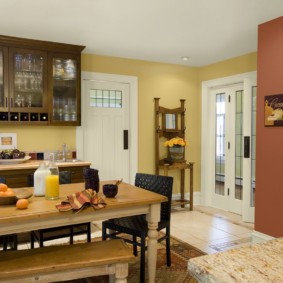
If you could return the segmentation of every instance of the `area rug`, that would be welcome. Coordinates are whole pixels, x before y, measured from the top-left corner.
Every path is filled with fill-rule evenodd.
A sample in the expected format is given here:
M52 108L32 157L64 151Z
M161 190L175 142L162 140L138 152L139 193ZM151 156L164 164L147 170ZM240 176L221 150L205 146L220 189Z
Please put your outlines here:
M158 244L157 270L156 273L156 283L195 283L197 282L187 270L187 263L189 259L200 256L205 254L205 253L196 248L173 237L171 237L171 266L167 268L166 261L166 252L165 241ZM138 255L135 262L129 265L129 270L128 283L139 283L139 272L140 266L139 257ZM76 280L71 280L66 282L73 283L109 283L109 276L99 276L97 277L87 278ZM100 238L95 238L94 241L101 240ZM147 266L146 268L146 275L147 273ZM147 283L147 277L146 280Z

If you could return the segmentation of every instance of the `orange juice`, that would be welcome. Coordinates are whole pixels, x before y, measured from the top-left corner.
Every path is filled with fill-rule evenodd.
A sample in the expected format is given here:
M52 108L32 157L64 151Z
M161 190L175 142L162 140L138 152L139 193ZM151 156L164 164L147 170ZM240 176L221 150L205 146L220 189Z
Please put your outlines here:
M45 195L46 199L50 199L50 200L54 199L58 199L59 197L59 176L57 175L49 175L45 177Z

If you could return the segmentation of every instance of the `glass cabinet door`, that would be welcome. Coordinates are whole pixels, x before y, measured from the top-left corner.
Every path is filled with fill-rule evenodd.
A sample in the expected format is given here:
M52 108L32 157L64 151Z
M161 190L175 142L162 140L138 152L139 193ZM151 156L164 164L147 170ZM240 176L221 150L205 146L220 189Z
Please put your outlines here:
M7 54L8 54L7 48L1 47L0 48L0 110L3 111L8 111L8 91L7 93L8 88L7 81L8 83L7 76L7 66L8 58ZM0 120L6 120L7 116L8 118L7 113L1 112L0 116Z
M5 103L4 88L4 55L2 50L0 48L0 107L1 109L5 107Z
M52 59L52 75L53 83L52 85L53 97L52 101L53 113L51 113L53 122L67 122L69 123L74 122L74 125L78 120L77 112L78 106L78 76L77 67L78 63L77 59L73 58L63 58L59 56L54 56Z
M45 52L17 49L16 48L11 50L10 55L10 67L11 81L10 86L11 90L10 95L10 108L14 111L23 111L23 110L31 112L34 111L46 110L47 106L46 77L45 69L47 57Z

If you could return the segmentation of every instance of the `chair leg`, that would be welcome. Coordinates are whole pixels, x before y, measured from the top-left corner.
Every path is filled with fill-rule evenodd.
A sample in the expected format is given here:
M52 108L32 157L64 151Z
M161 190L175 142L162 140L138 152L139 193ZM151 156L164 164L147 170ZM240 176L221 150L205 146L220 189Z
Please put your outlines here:
M33 231L31 231L30 234L30 239L31 249L35 248L34 247L35 237L34 239Z
M91 242L91 224L90 221L87 225L87 242Z
M3 236L3 249L4 251L8 249L8 236Z
M74 228L72 225L68 228L70 228L70 244L73 244L74 240Z
M106 240L107 239L107 235L106 232L107 228L103 225L102 226L102 240Z
M142 236L141 239L141 249L140 254L141 252L140 259L140 283L144 283L145 281L145 249L146 251L145 244L145 236Z
M44 242L43 238L43 234L42 231L39 231L39 246L42 247L43 247L43 242Z
M137 255L137 237L135 236L133 236L133 252L136 257Z
M166 230L166 256L167 266L170 267L171 265L171 252L170 248L171 250L170 245L170 227L167 227Z
M8 250L10 245L10 250L17 250L18 246L18 239L17 234L11 234L13 235L9 235L3 236L3 250Z
M18 236L19 235L15 234L13 236L13 246L14 244L13 249L16 250L18 249Z

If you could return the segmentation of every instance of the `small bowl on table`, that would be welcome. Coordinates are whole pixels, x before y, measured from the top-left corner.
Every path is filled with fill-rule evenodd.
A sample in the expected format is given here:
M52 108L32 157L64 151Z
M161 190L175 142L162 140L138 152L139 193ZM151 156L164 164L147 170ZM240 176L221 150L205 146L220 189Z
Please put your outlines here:
M114 184L106 184L104 185L103 186L103 194L108 198L113 198L117 195L118 191L118 185Z
M0 196L0 205L9 205L14 204L16 203L18 199L22 199L23 198L28 199L33 195L29 190L18 188L20 189L13 189L15 195L7 196Z

